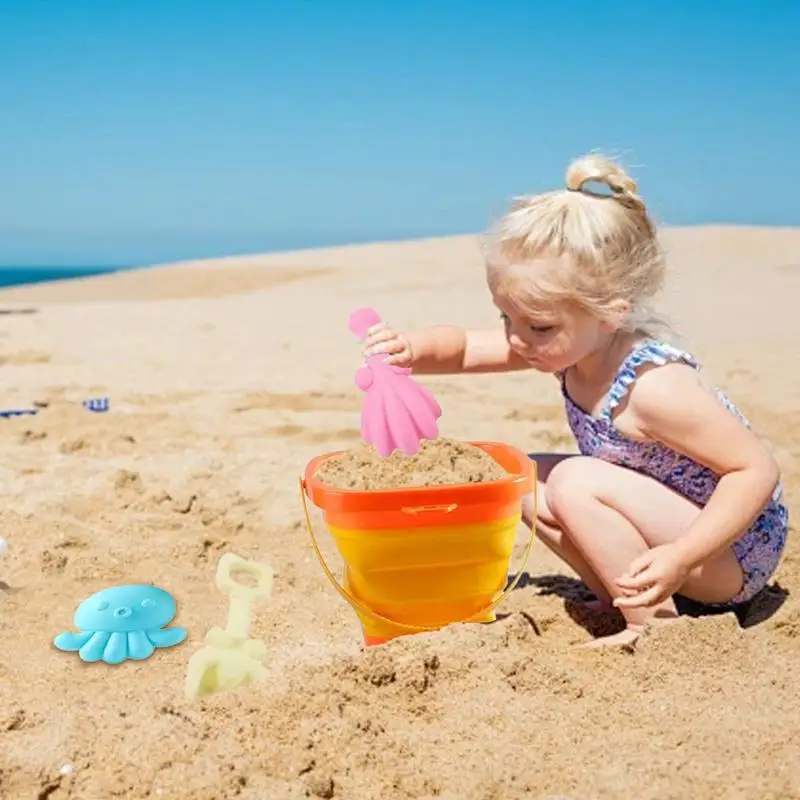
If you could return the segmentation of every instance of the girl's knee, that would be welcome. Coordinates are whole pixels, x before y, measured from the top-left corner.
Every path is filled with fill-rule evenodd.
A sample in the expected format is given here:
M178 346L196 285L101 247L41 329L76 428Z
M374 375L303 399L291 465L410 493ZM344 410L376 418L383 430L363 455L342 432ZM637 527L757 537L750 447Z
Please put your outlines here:
M546 524L553 525L557 524L553 515L549 508L546 498L546 485L538 481L536 489L536 496L532 493L524 497L522 501L522 520L528 527L532 527L535 521L542 522Z
M555 517L559 516L560 511L595 495L599 487L599 483L602 478L601 472L602 462L590 457L582 456L575 456L556 465L551 472L545 486L544 497L547 507Z

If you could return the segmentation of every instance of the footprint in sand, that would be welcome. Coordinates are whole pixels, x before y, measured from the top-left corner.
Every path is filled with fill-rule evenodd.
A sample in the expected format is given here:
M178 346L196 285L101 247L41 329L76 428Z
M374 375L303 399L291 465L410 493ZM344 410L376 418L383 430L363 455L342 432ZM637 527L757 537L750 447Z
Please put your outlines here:
M38 351L23 350L15 353L0 354L0 365L27 365L46 364L51 362L52 358L50 354Z
M7 732L24 730L28 730L36 727L41 724L42 718L37 715L31 713L20 707L13 706L9 709L7 709L0 721L0 732Z
M331 431L316 431L305 426L289 424L269 428L264 432L268 435L289 438L298 438L308 444L326 444L331 442L358 441L362 438L359 430L353 428L339 429Z
M351 412L360 410L360 396L356 394L328 393L320 392L298 393L279 393L260 392L247 394L232 410L236 413L241 413L249 411L263 410L320 411L346 411Z
M41 441L47 438L47 434L43 431L37 431L26 429L19 435L18 442L21 444L28 444Z
M550 405L527 405L521 408L512 410L504 415L504 420L515 421L550 422L563 423L564 417L564 411L562 406Z
M123 495L133 493L138 495L144 493L144 487L141 477L138 472L124 469L121 469L116 472L114 480L114 487L118 494Z
M40 569L43 574L48 575L57 575L63 573L68 563L68 557L62 553L54 553L48 550L44 550L40 555Z
M108 455L127 454L131 452L131 447L136 444L136 439L129 435L120 435L111 438L94 441L85 437L80 437L65 440L59 445L58 450L61 454L68 455L79 453L87 454L87 451L94 455L103 454Z

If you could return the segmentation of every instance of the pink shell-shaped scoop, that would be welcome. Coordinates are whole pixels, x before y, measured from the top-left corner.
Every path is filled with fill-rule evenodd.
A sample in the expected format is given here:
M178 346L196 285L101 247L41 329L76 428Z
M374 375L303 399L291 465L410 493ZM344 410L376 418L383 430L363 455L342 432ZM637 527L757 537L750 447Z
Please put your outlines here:
M410 456L418 452L422 439L434 439L438 437L438 418L442 415L441 407L428 389L415 382L410 376L411 370L384 363L384 355L378 354L369 358L366 364L358 369L355 376L356 385L365 393L361 416L361 433L364 440L374 445L378 453L384 458L398 449ZM364 339L369 328L381 322L379 316L373 309L360 309L350 316L349 329L360 339Z

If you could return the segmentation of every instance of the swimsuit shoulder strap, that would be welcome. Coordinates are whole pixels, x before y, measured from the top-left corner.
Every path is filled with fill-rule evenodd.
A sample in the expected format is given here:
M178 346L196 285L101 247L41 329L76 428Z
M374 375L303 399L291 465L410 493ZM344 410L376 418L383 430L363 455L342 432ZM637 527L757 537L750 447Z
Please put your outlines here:
M636 345L623 362L610 387L600 417L610 422L614 410L625 397L638 376L638 371L643 365L648 364L664 365L668 363L683 362L698 370L701 365L690 354L668 343L651 339L647 339Z

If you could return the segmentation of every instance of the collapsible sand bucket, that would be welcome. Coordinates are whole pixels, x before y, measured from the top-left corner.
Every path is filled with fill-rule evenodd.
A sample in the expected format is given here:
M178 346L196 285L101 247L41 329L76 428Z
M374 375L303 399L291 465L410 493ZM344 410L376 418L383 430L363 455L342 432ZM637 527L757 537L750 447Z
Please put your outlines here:
M528 559L533 541L533 528L516 579L506 588L510 561L521 516L521 499L536 487L536 465L524 453L508 445L488 442L469 442L485 451L509 473L508 477L493 482L371 491L333 489L313 477L323 463L341 453L328 453L310 461L301 480L301 496L309 534L323 570L339 594L352 606L363 626L365 645L379 644L403 635L435 630L456 622L494 622L495 610L515 586ZM323 512L324 520L345 563L343 582L337 581L320 550L309 515L306 496Z

